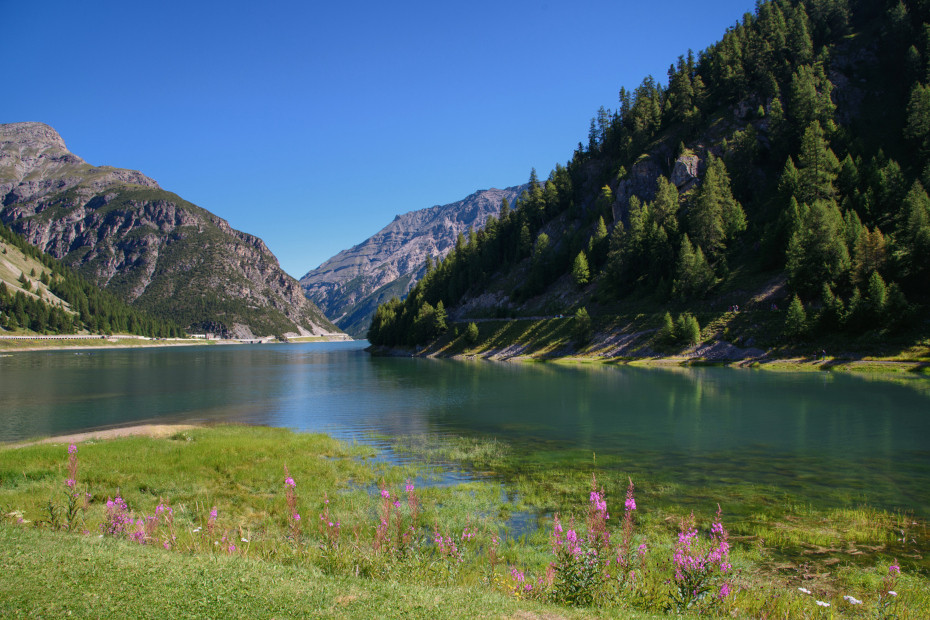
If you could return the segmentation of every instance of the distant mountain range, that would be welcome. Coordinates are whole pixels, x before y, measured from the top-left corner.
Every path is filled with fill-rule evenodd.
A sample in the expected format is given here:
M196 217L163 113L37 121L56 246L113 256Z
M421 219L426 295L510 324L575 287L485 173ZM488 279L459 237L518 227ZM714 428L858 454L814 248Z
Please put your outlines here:
M499 215L503 199L512 204L527 186L523 185L502 189L480 190L457 202L413 211L398 216L379 232L352 248L342 251L302 277L300 283L309 299L318 305L342 329L354 337L364 338L377 305L395 296L403 298L423 274L427 258L444 257L455 246L458 236L471 228L480 229L492 215Z
M225 220L159 187L158 183L139 172L105 166L95 167L68 151L61 136L52 128L39 122L0 124L0 219L34 246L73 267L85 277L138 308L193 330L238 337L291 334L322 335L340 332L304 294L298 283L280 268L277 260L259 238L233 229Z

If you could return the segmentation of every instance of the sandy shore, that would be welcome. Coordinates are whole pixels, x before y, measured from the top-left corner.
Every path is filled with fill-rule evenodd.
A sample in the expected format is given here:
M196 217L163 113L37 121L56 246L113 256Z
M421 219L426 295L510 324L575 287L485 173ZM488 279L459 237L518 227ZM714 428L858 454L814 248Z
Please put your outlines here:
M132 436L146 436L156 438L165 438L180 432L201 428L197 425L185 424L142 424L138 425L100 430L50 437L35 441L18 442L5 446L14 448L40 444L69 444L92 440L104 440Z

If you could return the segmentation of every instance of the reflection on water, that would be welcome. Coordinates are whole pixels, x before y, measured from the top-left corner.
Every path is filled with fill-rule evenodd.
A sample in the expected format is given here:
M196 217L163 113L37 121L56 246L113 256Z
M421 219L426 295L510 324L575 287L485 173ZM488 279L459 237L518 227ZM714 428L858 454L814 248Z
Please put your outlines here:
M627 472L699 486L717 486L753 482L817 503L826 497L904 507L930 515L930 395L925 380L916 379L913 387L829 373L772 373L720 368L645 368L503 363L368 357L361 342L325 344L171 348L167 349L22 353L0 359L0 441L147 421L233 421L327 432L343 438L364 439L373 435L461 435L499 438L539 460L562 458L588 460L593 453Z

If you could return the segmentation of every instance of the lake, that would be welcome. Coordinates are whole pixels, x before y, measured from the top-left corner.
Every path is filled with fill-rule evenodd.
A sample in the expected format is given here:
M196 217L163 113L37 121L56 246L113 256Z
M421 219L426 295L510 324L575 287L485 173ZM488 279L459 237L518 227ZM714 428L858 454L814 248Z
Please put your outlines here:
M237 422L285 427L390 446L390 437L451 435L498 439L518 450L527 466L545 467L555 463L587 467L594 461L616 473L690 489L687 501L701 501L746 492L817 507L865 504L930 516L930 380L918 378L894 382L825 372L789 373L723 368L652 368L369 357L362 342L285 345L217 346L20 353L0 357L0 442L121 425L155 422Z

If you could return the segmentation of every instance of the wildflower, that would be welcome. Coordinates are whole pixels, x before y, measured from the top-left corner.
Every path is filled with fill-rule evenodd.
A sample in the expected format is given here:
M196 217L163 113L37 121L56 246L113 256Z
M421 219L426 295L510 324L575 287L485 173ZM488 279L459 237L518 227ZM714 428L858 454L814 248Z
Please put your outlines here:
M295 488L296 484L293 478L289 476L285 478L285 484L290 487Z
M862 601L850 595L845 595L843 598L852 605L861 605Z
M210 518L211 522L216 520L218 516L218 512L217 507L214 506L211 511L210 514Z
M900 574L900 566L896 564L891 564L889 567L889 574Z
M414 485L409 481L411 480L407 479L405 487L405 492L409 494L413 492L414 490Z
M382 488L380 493L382 498L386 499L390 499L390 495L389 491L385 488Z
M798 587L798 590L803 593L809 595L812 593L810 590L802 587Z
M399 509L401 504L399 500L395 500L393 503L394 507Z
M300 517L299 513L294 513L293 516L293 520L296 521L300 521L301 517Z
M831 606L830 603L825 602L823 601L817 600L816 603L819 606L825 607L829 607Z
M639 555L642 556L647 552L647 546L644 542L643 544L639 545L638 550Z
M249 543L249 540L245 538L241 538L241 542L248 543Z
M896 591L890 591L887 593L891 596L895 597L898 595Z
M66 484L68 488L73 490L76 485L76 482L78 470L77 449L76 444L69 444L68 451L69 456L68 461L68 471L69 475Z
M728 583L724 582L721 586L718 596L718 599L723 599L729 596L730 592L730 587Z

